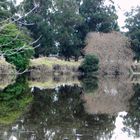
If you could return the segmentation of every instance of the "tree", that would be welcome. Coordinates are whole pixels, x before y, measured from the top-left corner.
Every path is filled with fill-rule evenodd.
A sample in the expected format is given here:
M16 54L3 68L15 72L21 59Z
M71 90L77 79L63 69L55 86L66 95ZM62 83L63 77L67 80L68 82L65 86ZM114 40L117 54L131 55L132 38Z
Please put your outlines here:
M39 42L40 42L41 46L36 51L36 56L39 56L39 54L47 55L48 56L50 54L54 54L58 53L63 56L67 59L73 55L76 57L78 57L80 53L80 47L81 41L79 37L76 29L78 25L80 25L82 20L80 14L79 16L79 11L80 1L72 0L71 1L57 0L52 1L50 0L44 0L36 1L30 0L32 1L25 0L22 7L23 7L25 11L27 11L33 7L35 5L39 5L39 8L33 13L32 13L31 17L27 18L26 21L33 24L32 26L28 26L28 28L32 33L32 37L35 39L39 37L41 35L42 37Z
M55 33L56 40L58 43L59 50L59 54L65 57L68 61L70 57L74 56L76 61L77 58L77 61L80 54L80 52L82 41L78 33L77 27L82 24L82 18L80 14L79 15L79 10L80 2L76 0L65 1L63 0L56 0L55 6L56 7L54 8L58 10L55 10L53 15L55 31L54 33Z
M27 28L32 32L32 36L35 40L36 39L41 35L42 37L39 42L42 45L36 51L36 56L39 56L39 54L48 55L53 53L57 53L62 56L64 56L68 61L70 57L74 56L76 61L78 58L80 54L81 56L81 50L84 46L84 41L87 33L91 31L96 31L109 32L113 30L118 30L117 17L115 8L113 5L105 6L104 1L105 0L88 0L90 1L85 0L81 1L82 0L30 0L32 1L25 0L22 4L21 8L23 8L25 12L32 8L36 5L38 5L38 9L35 10L30 17L29 16L26 20L27 23L32 23L32 25Z
M30 45L31 39L26 33L25 35L25 31L26 30L22 31L14 24L10 23L6 23L1 25L4 27L0 30L0 56L4 56L8 62L9 62L15 65L17 69L17 70L21 71L27 68L29 64L29 60L33 54L33 49Z
M79 26L79 30L81 33L82 39L83 37L84 39L88 32L94 31L99 32L109 32L113 30L119 30L117 20L118 16L116 14L115 6L112 4L111 4L108 6L107 6L103 3L106 1L102 0L83 0L83 2L81 6L80 7L80 13L84 19L84 22L82 26Z
M7 1L9 0L1 0L0 3L0 13L1 17L0 15L0 21L5 20L8 18L9 18L14 14L16 10L14 4L15 2L11 0Z
M85 48L84 47L85 54L96 54L98 57L100 62L99 66L100 70L100 73L105 74L113 75L124 74L126 75L129 74L129 70L132 64L133 60L133 53L130 47L129 39L124 35L119 32L103 33L92 32L87 35L86 42L87 44Z
M128 31L126 34L128 35L129 38L130 36L132 49L134 51L137 59L140 59L140 7L138 7L136 8L131 10L131 12L127 12L126 14L127 18L125 22L126 23L125 27L129 30Z
M86 55L85 58L80 67L80 70L86 74L88 74L98 71L99 65L99 61L98 57L94 56L96 55L88 54L90 55Z
M31 9L36 6L38 6L38 8L31 13L30 16L26 17L25 19L25 23L29 23L31 25L26 27L31 31L32 35L32 38L36 39L34 40L38 39L39 36L41 36L41 39L37 42L40 43L40 47L39 47L36 49L35 50L36 54L34 55L39 56L40 54L42 55L46 55L47 57L50 53L55 54L57 52L57 48L55 47L55 43L53 33L54 27L53 29L52 22L52 13L53 5L52 0L25 0L20 7L20 11L22 11L23 15Z

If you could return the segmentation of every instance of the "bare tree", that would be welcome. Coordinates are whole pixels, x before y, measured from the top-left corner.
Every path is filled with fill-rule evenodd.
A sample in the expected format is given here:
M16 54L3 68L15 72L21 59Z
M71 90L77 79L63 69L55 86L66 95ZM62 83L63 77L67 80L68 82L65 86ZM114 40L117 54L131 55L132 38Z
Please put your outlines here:
M121 74L128 73L128 69L129 69L132 63L133 59L133 54L130 48L130 46L129 39L122 34L118 32L106 33L102 33L92 32L87 35L86 42L87 45L84 50L86 54L94 54L98 56L100 61L100 71L103 72L107 74Z

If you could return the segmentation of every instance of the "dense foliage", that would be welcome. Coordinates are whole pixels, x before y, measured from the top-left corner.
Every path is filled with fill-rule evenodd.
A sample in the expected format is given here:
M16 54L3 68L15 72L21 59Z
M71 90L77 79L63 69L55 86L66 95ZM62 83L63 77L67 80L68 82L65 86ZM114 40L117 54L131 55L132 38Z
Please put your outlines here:
M3 27L0 31L0 55L5 57L7 61L15 65L18 71L23 70L27 68L29 64L29 60L33 54L33 49L29 44L29 43L31 40L31 38L18 28L15 24L6 23L2 25Z
M36 49L36 56L42 55L56 54L65 57L68 61L70 57L74 56L76 61L81 54L81 50L84 46L84 40L87 33L91 31L94 31L109 32L113 30L118 30L117 17L115 8L112 3L108 6L104 5L104 0L82 0L84 1L78 0L71 0L67 1L61 0L29 0L24 0L24 1L21 6L21 10L25 9L23 10L26 12L33 8L34 6L38 5L38 7L30 16L25 19L28 24L32 23L32 25L31 26L27 26L28 28L32 33L32 38L36 39L40 36L42 36L39 42L41 44L40 48Z
M140 59L140 7L135 8L137 9L132 9L131 12L126 13L127 18L125 22L126 22L126 25L125 26L128 30L127 34L131 39L132 48L136 55L136 58L139 59Z
M84 60L81 65L79 69L86 74L88 73L92 73L97 71L99 67L99 60L96 56L91 54L92 55L86 55Z

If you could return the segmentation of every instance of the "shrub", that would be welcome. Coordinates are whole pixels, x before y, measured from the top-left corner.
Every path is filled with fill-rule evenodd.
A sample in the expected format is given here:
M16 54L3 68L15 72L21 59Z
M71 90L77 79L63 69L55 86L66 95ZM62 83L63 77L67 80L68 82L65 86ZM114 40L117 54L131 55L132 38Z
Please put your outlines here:
M80 67L79 70L85 73L85 74L92 73L98 71L99 65L99 60L97 56L93 55L86 55L85 58Z
M15 65L17 70L22 71L27 68L28 68L29 64L29 60L32 56L34 52L33 47L29 45L32 40L29 36L29 35L25 33L25 31L19 29L15 24L9 23L5 23L0 31L0 55L3 55L9 63L11 63Z

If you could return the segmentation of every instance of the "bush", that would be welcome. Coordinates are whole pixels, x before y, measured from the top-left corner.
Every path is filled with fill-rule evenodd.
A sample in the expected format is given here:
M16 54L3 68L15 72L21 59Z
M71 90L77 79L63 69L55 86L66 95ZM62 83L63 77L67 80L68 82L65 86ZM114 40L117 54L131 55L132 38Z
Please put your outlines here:
M98 71L99 65L99 60L97 56L93 55L86 55L85 58L80 67L79 70L85 73L85 74L92 73Z
M33 47L29 45L32 40L29 36L29 35L24 32L24 31L19 29L15 24L9 23L4 23L6 24L2 25L3 27L0 31L0 53L1 53L0 55L3 55L9 63L11 63L15 65L17 70L22 71L29 67L29 61L32 56L34 52Z

